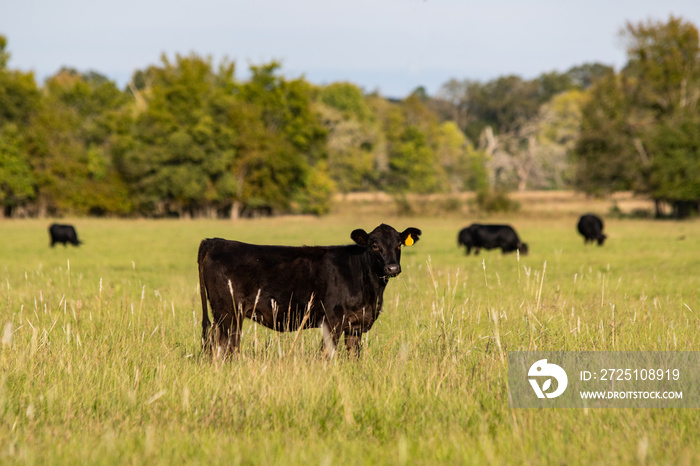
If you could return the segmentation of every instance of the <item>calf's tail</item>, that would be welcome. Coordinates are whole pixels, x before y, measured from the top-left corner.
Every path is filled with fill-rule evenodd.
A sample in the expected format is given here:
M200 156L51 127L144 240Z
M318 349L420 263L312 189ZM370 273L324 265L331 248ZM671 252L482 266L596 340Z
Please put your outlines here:
M207 304L207 293L204 272L204 263L206 260L207 253L205 245L206 240L203 240L200 244L198 255L199 282L202 307L202 343L204 347L207 347L209 342L209 329L211 325L209 318Z

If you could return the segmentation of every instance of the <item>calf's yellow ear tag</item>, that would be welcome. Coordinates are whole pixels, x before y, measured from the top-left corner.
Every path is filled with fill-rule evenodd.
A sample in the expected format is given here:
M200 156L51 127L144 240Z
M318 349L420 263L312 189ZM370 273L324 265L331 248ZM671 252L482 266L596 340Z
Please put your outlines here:
M405 240L404 244L407 246L412 246L410 245L414 244L414 240L413 240L411 235L409 235Z

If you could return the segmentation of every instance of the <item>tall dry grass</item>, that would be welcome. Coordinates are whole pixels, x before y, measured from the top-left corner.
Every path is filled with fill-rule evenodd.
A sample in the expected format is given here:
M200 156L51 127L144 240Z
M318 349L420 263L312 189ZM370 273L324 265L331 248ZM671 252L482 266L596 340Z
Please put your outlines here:
M457 230L475 219L455 216L406 218L347 214L318 219L297 217L234 222L190 221L74 220L84 246L48 248L47 222L33 220L4 222L0 269L2 342L0 348L0 461L7 464L66 463L113 464L175 463L392 464L694 464L700 460L697 409L511 410L507 404L507 352L514 350L699 350L700 224L623 220L607 220L608 243L603 247L585 246L575 230L574 215L501 217L494 220L511 222L530 246L531 255L521 257L493 252L467 257L456 245ZM318 357L319 331L279 334L246 321L240 356L229 362L203 357L199 344L201 312L197 287L196 251L201 238L215 236L278 244L343 244L354 227L371 228L383 221L401 229L412 225L423 230L421 241L403 251L402 274L388 284L383 316L365 337L361 359Z

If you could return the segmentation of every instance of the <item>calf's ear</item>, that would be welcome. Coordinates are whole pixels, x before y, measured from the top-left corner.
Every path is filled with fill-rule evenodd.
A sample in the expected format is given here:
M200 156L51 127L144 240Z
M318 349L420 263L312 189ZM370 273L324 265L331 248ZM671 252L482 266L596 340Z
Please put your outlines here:
M359 245L364 246L368 246L369 239L369 235L362 229L356 229L350 235L352 240Z
M422 234L421 230L411 227L405 230L400 234L402 242L405 246L410 246L419 240L421 234Z

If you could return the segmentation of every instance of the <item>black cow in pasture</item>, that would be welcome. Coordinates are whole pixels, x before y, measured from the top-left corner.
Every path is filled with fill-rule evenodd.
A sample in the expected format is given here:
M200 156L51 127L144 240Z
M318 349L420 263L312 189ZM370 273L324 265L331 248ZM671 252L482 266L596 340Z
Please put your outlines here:
M488 250L500 247L503 253L513 252L519 250L520 254L526 255L528 252L528 247L526 243L521 242L515 230L510 225L473 224L461 230L458 236L458 246L465 246L466 250L466 254L470 254L472 247L475 251L475 255L479 253L480 248Z
M577 225L578 230L584 238L584 244L591 242L597 241L598 246L602 246L607 236L602 232L603 228L603 222L601 218L593 214L585 214L581 216Z
M382 224L369 233L361 229L354 230L350 236L355 245L299 247L250 244L218 238L205 239L201 242L198 253L199 277L203 312L202 323L202 336L205 349L214 343L222 353L233 353L239 349L243 319L248 318L276 331L291 331L320 327L322 331L322 347L330 357L334 355L340 336L344 333L345 345L349 352L359 354L362 333L369 331L382 310L383 294L389 278L397 276L401 271L400 261L402 245L409 246L419 240L422 231L410 227L400 233L390 226ZM212 309L213 327L209 319L207 307L207 296Z
M74 226L66 224L53 224L49 226L49 231L51 242L50 246L54 247L56 243L61 243L65 246L70 243L76 246L80 245L82 242L78 240L76 231Z

